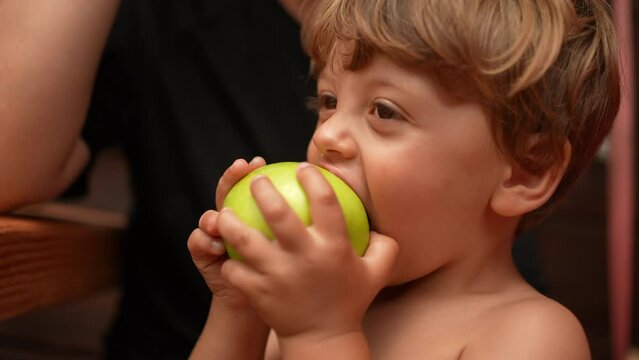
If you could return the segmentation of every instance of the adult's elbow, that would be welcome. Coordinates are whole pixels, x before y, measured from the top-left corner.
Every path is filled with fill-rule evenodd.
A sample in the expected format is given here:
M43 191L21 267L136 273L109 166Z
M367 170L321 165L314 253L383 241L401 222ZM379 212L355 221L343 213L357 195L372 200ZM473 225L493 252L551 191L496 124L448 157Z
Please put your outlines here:
M0 213L6 213L25 205L48 201L54 199L68 188L88 163L89 157L89 149L82 140L78 140L70 153L59 166L43 166L36 161L31 161L24 159L0 159L0 163L5 164L3 172L0 176L0 198Z

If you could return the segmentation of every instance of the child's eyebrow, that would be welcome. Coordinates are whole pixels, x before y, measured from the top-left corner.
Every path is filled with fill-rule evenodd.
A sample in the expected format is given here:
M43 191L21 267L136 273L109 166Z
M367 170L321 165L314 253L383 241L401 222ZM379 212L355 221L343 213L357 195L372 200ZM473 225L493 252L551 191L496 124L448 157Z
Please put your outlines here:
M371 79L366 79L368 84L371 86L380 87L389 87L401 89L401 85L400 87L397 83L387 80L389 79L376 77Z

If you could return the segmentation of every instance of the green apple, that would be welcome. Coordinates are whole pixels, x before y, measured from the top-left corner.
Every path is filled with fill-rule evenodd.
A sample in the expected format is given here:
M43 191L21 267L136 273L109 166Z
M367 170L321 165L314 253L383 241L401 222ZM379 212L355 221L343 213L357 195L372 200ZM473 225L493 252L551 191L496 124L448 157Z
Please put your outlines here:
M241 221L259 231L273 241L273 235L262 215L250 191L250 184L253 178L258 175L264 175L268 177L276 188L307 227L313 223L310 215L309 202L303 189L296 177L297 162L281 162L263 166L251 172L234 185L224 200L224 206L232 209L234 213ZM344 216L351 245L358 255L362 256L368 247L369 237L369 225L365 208L356 193L341 179L324 168L317 167L332 187L336 195ZM239 255L228 245L226 245L227 252L231 258L240 259Z

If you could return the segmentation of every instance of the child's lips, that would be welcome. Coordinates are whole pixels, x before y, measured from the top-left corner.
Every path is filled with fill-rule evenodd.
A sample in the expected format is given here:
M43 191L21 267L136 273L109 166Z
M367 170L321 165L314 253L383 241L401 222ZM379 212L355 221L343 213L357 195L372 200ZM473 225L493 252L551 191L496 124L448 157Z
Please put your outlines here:
M328 164L320 164L318 165L324 168L338 177L348 185L358 196L362 201L363 202L364 200L361 193L355 185L355 182L350 179L338 169Z
M356 185L360 182L357 182L347 176L337 168L327 163L320 163L318 165L324 168L338 177L348 185L356 194L362 202L366 209L368 214L369 209L368 204L367 197L363 196L367 193Z

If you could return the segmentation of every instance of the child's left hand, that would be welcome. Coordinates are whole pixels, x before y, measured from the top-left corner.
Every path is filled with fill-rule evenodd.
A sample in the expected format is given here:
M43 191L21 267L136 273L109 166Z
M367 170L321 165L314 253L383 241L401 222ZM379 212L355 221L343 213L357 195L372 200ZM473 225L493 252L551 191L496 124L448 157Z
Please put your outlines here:
M313 224L307 228L265 176L256 178L251 185L251 190L262 213L277 240L270 241L257 231L245 225L227 209L222 210L217 220L218 229L221 235L243 258L243 262L232 260L225 262L222 268L222 274L229 283L245 294L263 320L274 329L280 339L302 335L318 336L323 338L337 336L361 330L364 313L380 289L386 285L388 276L393 266L398 249L395 241L385 236L372 232L369 247L364 257L357 256L349 243L345 222L334 192L323 176L312 166L304 163L298 170L298 178L308 196Z

